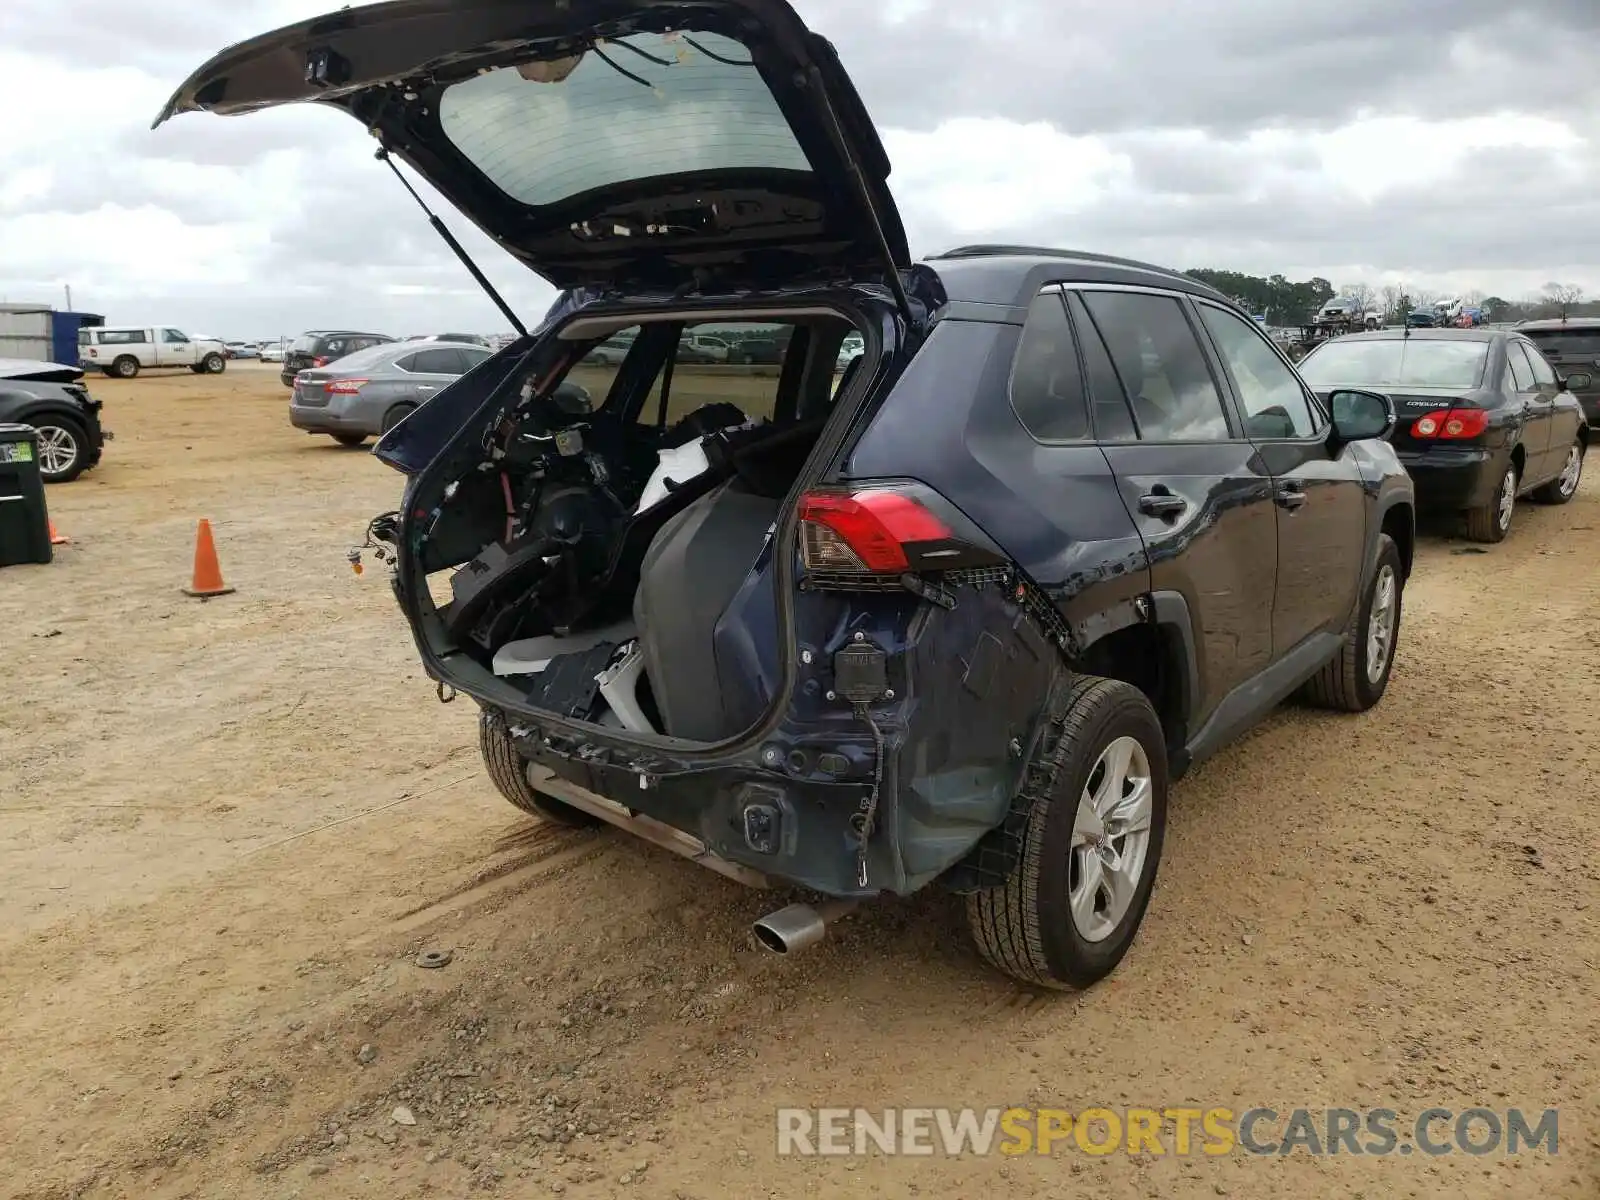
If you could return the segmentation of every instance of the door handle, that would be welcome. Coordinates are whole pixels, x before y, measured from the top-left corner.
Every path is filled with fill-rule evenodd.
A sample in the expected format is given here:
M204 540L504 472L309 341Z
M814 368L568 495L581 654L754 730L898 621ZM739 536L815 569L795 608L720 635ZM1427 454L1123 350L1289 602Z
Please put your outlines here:
M1307 497L1305 492L1295 485L1283 485L1276 492L1276 502L1281 506L1292 511L1306 503Z
M1187 501L1180 497L1164 491L1158 491L1141 496L1139 500L1139 508L1142 513L1167 519L1175 518L1188 508Z

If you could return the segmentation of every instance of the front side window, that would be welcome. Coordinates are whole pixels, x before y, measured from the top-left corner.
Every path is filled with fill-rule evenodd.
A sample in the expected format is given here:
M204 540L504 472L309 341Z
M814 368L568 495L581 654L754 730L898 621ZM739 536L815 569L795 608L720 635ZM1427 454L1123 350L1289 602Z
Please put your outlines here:
M1319 427L1299 379L1252 324L1227 311L1205 303L1198 307L1203 321L1234 380L1245 415L1247 436L1265 439L1312 437Z
M1089 435L1088 409L1083 379L1061 292L1052 290L1039 295L1032 303L1019 343L1010 384L1012 405L1019 421L1036 439L1046 442L1084 439Z
M164 340L168 343L186 343L190 340L185 334L178 330L171 328L164 329Z
M1083 292L1083 301L1103 339L1134 414L1139 437L1144 441L1180 442L1230 440L1231 435L1220 394L1201 347L1178 298L1156 294L1097 290Z

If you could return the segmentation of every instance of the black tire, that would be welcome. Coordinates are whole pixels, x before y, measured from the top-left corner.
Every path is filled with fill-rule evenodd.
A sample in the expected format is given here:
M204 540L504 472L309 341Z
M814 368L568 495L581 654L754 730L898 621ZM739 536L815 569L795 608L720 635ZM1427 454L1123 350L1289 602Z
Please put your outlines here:
M39 456L40 475L45 483L67 483L77 478L89 465L89 446L87 432L81 423L69 417L52 413L28 421L40 437ZM48 440L64 451L70 447L71 459L64 466L45 467Z
M129 379L136 377L140 369L140 364L134 356L124 355L116 358L113 362L108 373L118 378Z
M226 368L226 359L219 353L213 352L206 355L201 361L200 368L204 373L213 374L222 374Z
M502 796L520 810L558 824L579 828L593 827L602 823L598 818L535 790L528 781L527 764L515 750L504 715L497 710L483 709L480 713L480 750L487 772Z
M1577 441L1569 448L1568 457L1564 462L1562 474L1532 492L1530 498L1539 503L1549 505L1560 505L1568 503L1574 497L1579 486L1587 448L1582 441ZM1570 468L1573 454L1577 455L1576 470L1568 482L1565 477Z
M294 377L280 373L280 381L285 387L293 389L295 382Z
M1483 505L1467 511L1465 515L1465 526L1469 540L1492 545L1501 542L1507 536L1514 512L1519 473L1514 463L1508 463L1495 495ZM1509 509L1501 510L1507 487L1511 494Z
M397 404L385 413L380 426L380 432L385 435L396 425L414 410L416 406L409 404Z
M349 448L355 448L363 446L367 439L367 435L361 434L336 434L332 437L341 446Z
M1405 577L1397 544L1386 534L1380 534L1377 560L1371 580L1365 585L1352 626L1347 630L1341 651L1302 687L1301 699L1317 707L1353 713L1364 712L1377 704L1384 694L1392 671L1401 623ZM1384 645L1382 666L1375 680L1369 670L1373 611L1386 577L1393 592L1388 638Z
M1027 767L1019 802L1027 806L1014 863L1004 883L967 896L967 920L979 953L996 968L1028 984L1062 990L1088 987L1108 975L1123 959L1144 917L1160 860L1166 818L1168 771L1164 736L1157 714L1144 694L1125 682L1077 675L1058 683L1046 711L1046 728ZM1100 771L1100 755L1122 737L1134 738L1145 755L1151 792L1148 835L1141 872L1127 908L1107 935L1091 940L1079 930L1070 899L1074 875L1074 829L1080 798ZM1112 853L1129 845L1125 836L1111 835L1101 846Z

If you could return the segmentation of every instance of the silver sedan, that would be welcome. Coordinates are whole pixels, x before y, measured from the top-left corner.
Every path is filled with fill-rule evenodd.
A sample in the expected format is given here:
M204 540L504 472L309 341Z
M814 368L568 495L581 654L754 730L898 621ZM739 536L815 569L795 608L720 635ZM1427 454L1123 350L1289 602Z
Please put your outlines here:
M320 368L302 370L295 378L290 404L290 424L311 433L331 436L341 444L355 448L368 438L384 433L450 383L491 356L490 350L478 345L435 342L384 343L354 353Z

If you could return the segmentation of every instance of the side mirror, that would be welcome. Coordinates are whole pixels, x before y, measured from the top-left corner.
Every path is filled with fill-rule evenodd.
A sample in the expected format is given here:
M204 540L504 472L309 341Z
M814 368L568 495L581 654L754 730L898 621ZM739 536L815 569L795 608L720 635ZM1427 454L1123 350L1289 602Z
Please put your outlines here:
M1558 381L1563 391L1587 391L1594 385L1590 374L1583 372L1573 372Z
M1331 393L1330 400L1334 436L1342 443L1364 440L1388 438L1399 422L1393 401L1386 394L1356 389L1341 389Z

